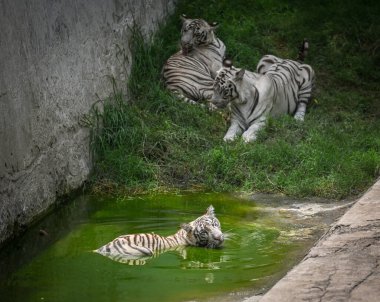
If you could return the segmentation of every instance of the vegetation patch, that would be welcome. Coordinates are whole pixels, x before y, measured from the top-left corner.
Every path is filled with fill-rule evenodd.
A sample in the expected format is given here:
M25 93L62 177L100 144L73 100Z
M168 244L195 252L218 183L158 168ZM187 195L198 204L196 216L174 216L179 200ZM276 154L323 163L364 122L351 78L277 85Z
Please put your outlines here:
M114 96L102 101L102 110L94 109L88 120L91 126L95 167L92 179L92 189L97 192L141 192L151 190L188 189L201 189L215 191L275 192L296 196L315 196L338 199L362 193L380 174L380 67L380 4L376 1L342 1L261 0L209 1L180 1L174 14L148 42L137 29L132 29L133 66L128 83L128 100L115 88ZM256 142L245 144L239 138L236 142L226 143L222 140L228 125L225 114L211 113L200 107L182 103L165 90L160 78L161 69L166 59L178 49L181 13L186 13L189 17L202 18L210 22L220 22L217 35L226 45L228 54L234 61L234 65L254 71L260 56L271 54L286 58L296 58L299 44L305 36L310 42L310 50L306 62L315 68L317 78L317 89L303 124L288 116L270 120Z

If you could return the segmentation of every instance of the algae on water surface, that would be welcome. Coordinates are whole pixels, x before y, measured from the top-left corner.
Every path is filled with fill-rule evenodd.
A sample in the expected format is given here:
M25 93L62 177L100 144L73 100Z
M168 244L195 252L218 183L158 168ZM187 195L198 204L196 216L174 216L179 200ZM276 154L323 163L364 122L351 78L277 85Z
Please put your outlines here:
M312 222L298 217L291 211L274 207L273 204L258 203L248 199L238 198L228 194L187 193L111 198L82 197L60 208L29 231L23 238L1 251L0 295L3 301L33 301L37 300L56 301L90 300L95 301L125 301L126 297L130 300L151 301L160 299L164 301L180 301L194 299L200 300L223 294L240 293L235 296L240 297L260 291L270 285L297 261L327 224L319 225L316 219ZM122 234L149 232L165 235L173 234L181 223L190 221L202 214L211 203L214 207L227 237L223 249L211 249L188 247L180 252L170 251L151 259L147 259L144 265L136 266L115 262L107 258L91 252L93 250ZM48 234L42 237L38 233L42 228Z

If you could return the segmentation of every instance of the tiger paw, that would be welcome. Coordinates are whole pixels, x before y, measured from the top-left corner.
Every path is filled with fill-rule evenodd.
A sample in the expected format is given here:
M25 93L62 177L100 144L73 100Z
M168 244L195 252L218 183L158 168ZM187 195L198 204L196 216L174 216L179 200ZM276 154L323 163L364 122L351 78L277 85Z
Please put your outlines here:
M298 121L303 122L304 120L304 115L305 114L297 113L294 115L294 119Z

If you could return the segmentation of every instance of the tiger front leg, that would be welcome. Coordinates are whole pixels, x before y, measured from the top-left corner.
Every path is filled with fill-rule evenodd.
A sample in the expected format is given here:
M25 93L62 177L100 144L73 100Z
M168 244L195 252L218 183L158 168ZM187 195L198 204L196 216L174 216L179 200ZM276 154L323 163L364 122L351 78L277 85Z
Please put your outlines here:
M242 129L239 125L237 121L232 120L229 128L223 139L225 142L230 141L234 141L238 136L242 134L243 130Z
M257 134L265 125L266 119L264 118L262 118L258 121L257 121L254 123L243 133L242 137L245 143L247 143L255 141L257 138Z

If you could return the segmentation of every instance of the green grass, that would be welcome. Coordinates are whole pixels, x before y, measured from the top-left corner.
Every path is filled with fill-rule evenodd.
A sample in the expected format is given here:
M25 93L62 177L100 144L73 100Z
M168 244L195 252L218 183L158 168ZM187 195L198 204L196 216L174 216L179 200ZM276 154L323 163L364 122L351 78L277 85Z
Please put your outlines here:
M150 41L144 41L138 29L134 29L130 44L133 50L133 67L127 84L129 95L128 101L115 89L114 95L102 102L104 111L94 110L90 118L95 165L92 181L94 190L98 192L140 191L199 188L216 191L278 192L295 196L315 196L338 199L359 194L368 188L380 174L380 94L378 86L380 82L380 4L376 1L341 1L261 0L209 1L194 0L180 2L175 13ZM313 66L317 75L317 87L314 100L303 124L297 123L290 117L269 120L268 125L260 134L258 141L245 145L241 140L231 143L224 143L222 139L229 124L218 114L212 114L201 108L182 103L165 91L160 79L160 71L166 59L177 50L180 33L180 22L179 17L181 13L220 23L217 34L225 42L229 56L233 58L235 66L244 67L253 71L260 57L269 53L288 58L296 58L298 46L305 36L310 42L310 51L306 62Z

